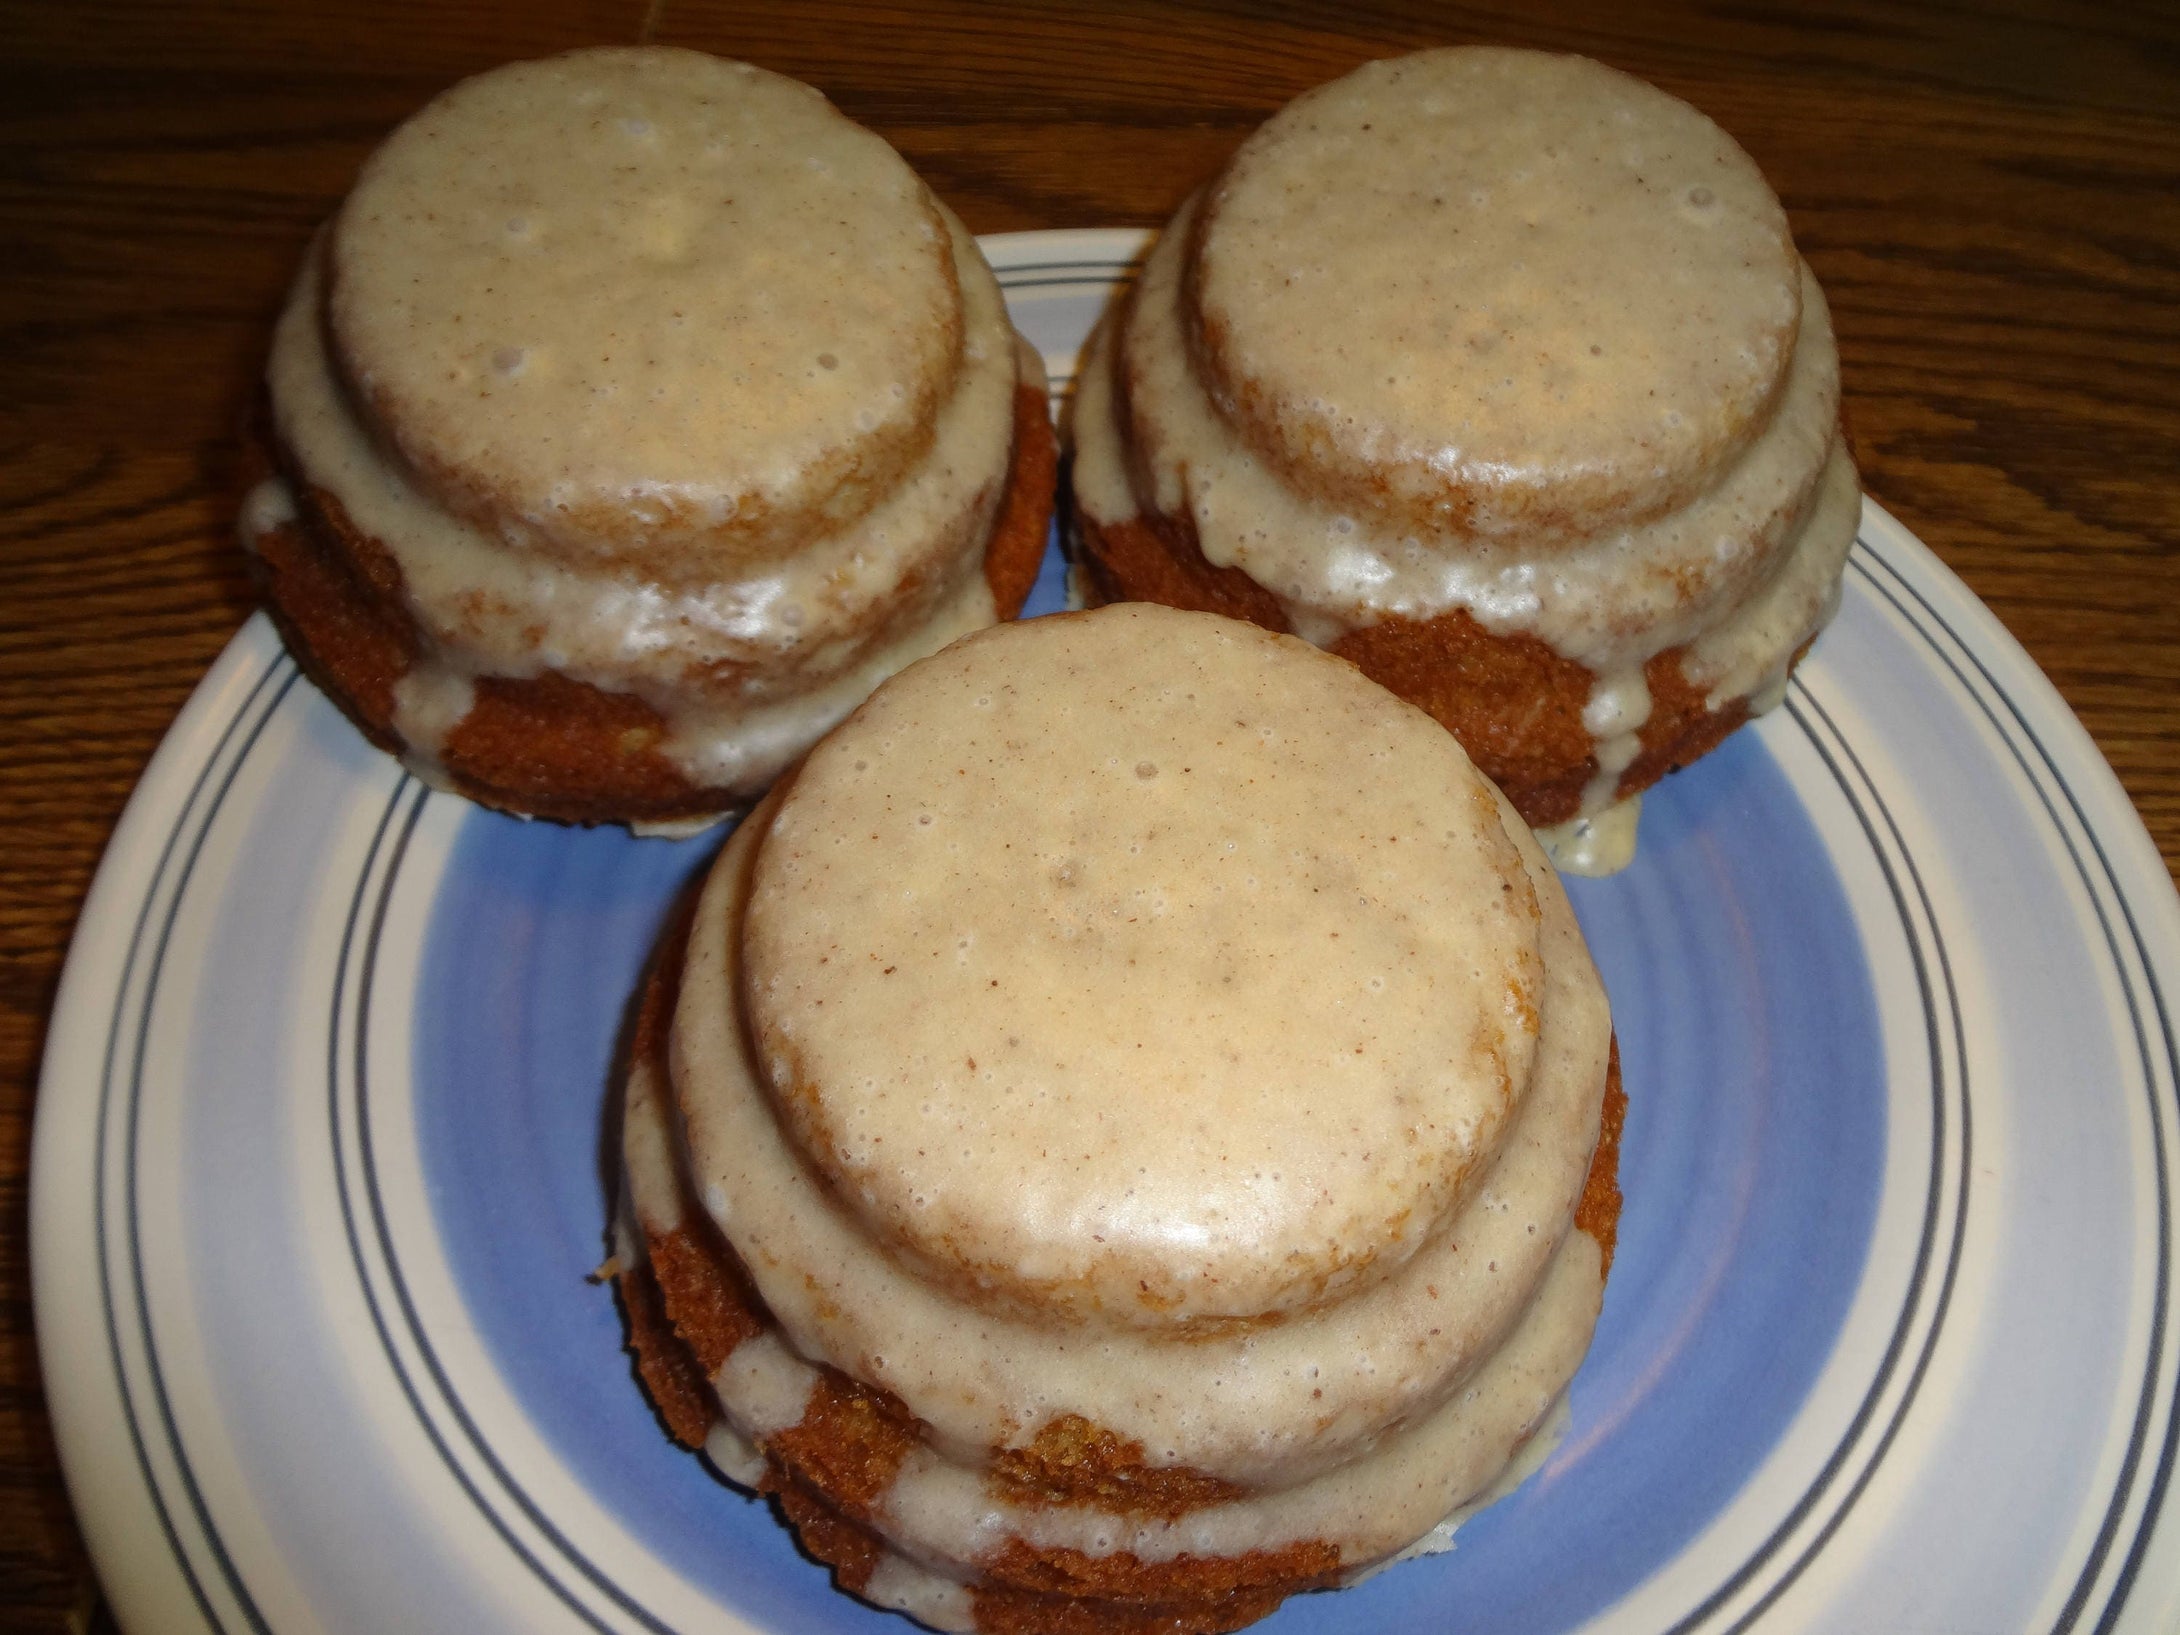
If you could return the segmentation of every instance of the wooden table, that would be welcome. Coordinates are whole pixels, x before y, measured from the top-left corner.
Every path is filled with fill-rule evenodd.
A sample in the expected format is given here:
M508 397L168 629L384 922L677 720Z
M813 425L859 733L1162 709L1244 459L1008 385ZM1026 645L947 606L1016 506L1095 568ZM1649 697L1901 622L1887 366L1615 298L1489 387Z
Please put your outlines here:
M1769 18L1762 6L1623 4L1603 23L1562 0L1449 8L1132 4L1105 12L998 4L798 5L771 17L715 0L513 0L161 5L152 0L10 1L0 15L0 535L7 585L0 625L0 1165L0 1626L41 1631L104 1624L59 1474L39 1382L26 1264L28 1141L40 1044L67 938L100 851L141 768L189 690L252 606L232 532L243 418L277 303L304 243L380 136L452 79L501 61L588 43L659 40L742 57L812 82L893 142L976 231L1156 222L1288 97L1372 56L1473 38L1589 52L1685 96L1731 129L1773 179L1834 306L1866 487L1962 574L2052 677L2118 771L2171 868L2180 869L2180 13L2042 5L1819 3Z

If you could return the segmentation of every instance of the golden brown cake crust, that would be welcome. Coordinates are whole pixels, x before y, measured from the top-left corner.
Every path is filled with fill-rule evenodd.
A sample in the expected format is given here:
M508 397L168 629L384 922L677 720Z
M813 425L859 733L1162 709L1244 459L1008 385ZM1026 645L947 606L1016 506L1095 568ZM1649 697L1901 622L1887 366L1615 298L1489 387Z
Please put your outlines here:
M1106 1508L1138 1514L1177 1516L1193 1509L1242 1497L1244 1490L1229 1481L1184 1467L1158 1467L1148 1464L1142 1444L1123 1438L1077 1414L1058 1416L1040 1428L1027 1447L1001 1449L993 1461L991 1484L1008 1499L1022 1504L1055 1504L1091 1500Z
M473 706L448 736L441 755L446 777L460 792L486 805L571 823L666 822L712 816L738 803L692 782L659 750L666 724L644 700L547 671L534 678L480 677ZM423 641L405 597L400 569L385 546L356 527L333 495L310 487L278 448L274 449L299 500L297 520L259 535L252 563L268 608L300 666L377 746L399 756L403 747L392 729L396 684L417 662ZM1016 617L1038 572L1051 513L1057 444L1042 393L1026 383L1015 392L1013 450L983 570L1001 619Z
M989 1581L975 1590L980 1631L1231 1630L1266 1615L1288 1594L1330 1583L1340 1568L1337 1548L1317 1541L1230 1557L1145 1562L1125 1553L1102 1557L1011 1539L985 1567ZM918 1441L918 1426L896 1398L825 1368L802 1422L768 1440L759 1488L775 1496L808 1552L836 1568L845 1589L865 1586L883 1548L869 1526L873 1506ZM638 1371L648 1389L659 1376L680 1382L692 1373L701 1347L721 1334L762 1332L763 1320L730 1249L713 1233L686 1230L645 1239L653 1256L668 1245L674 1272L638 1264L621 1267L616 1278ZM1046 1490L1048 1502L1111 1502L1113 1495L1176 1473L1103 1465L1066 1491ZM661 1414L678 1441L699 1448L714 1413L699 1423L661 1403ZM672 1314L667 1325L642 1320L656 1306ZM1067 1482L1070 1468L1053 1462L1046 1473ZM1210 1503L1215 1480L1198 1476Z
M1596 1240L1601 1251L1602 1273L1608 1276L1616 1247L1617 1227L1624 1199L1618 1181L1618 1158L1627 1105L1615 1036L1611 1046L1597 1144L1573 1217L1575 1226Z
M1301 1545L1278 1555L1295 1558L1291 1575L1271 1582L1221 1583L1227 1575L1205 1572L1203 1594L1152 1598L1104 1597L1057 1588L1038 1591L1009 1582L985 1582L970 1587L974 1624L980 1635L1218 1635L1267 1617L1290 1593L1330 1583L1336 1561L1314 1578L1302 1569L1323 1550ZM806 1552L833 1568L840 1587L856 1594L866 1589L885 1551L874 1532L848 1519L792 1474L770 1489ZM1058 1583L1060 1578L1048 1567L1032 1568ZM1188 1566L1216 1569L1221 1563L1191 1561Z
M1055 503L1059 447L1043 392L1028 382L1017 387L1015 398L1014 446L1005 489L985 556L984 573L1000 620L1018 617L1042 566Z
M639 1377L672 1438L687 1448L700 1448L716 1412L707 1382L691 1347L682 1341L668 1316L660 1286L649 1265L617 1266L614 1275L628 1333L628 1348Z
M1093 1558L1066 1549L1036 1550L1015 1539L991 1567L992 1581L973 1588L976 1628L988 1635L1201 1635L1240 1628L1269 1614L1291 1593L1332 1583L1339 1570L1337 1550L1310 1543L1228 1559L1183 1558L1163 1568L1160 1591L1147 1598L1139 1591L1145 1569L1131 1558ZM893 1400L829 1376L804 1423L775 1441L759 1486L774 1498L806 1552L833 1569L840 1587L854 1594L866 1588L886 1550L878 1535L859 1520L914 1438ZM639 1263L619 1268L615 1279L638 1372L675 1441L700 1449L716 1412L687 1342L663 1316L663 1299L650 1267ZM717 1313L697 1326L718 1328ZM843 1478L839 1490L824 1485L830 1477Z
M1593 685L1592 673L1528 634L1493 635L1461 608L1422 621L1389 617L1342 635L1330 648L1389 690L1424 709L1447 727L1532 826L1542 827L1574 819L1597 767L1583 712ZM1217 567L1204 558L1188 520L1151 513L1103 524L1077 507L1073 511L1073 538L1092 590L1100 601L1147 601L1245 619L1277 632L1290 629L1276 599L1240 569ZM1706 753L1749 717L1745 699L1714 709L1682 673L1680 648L1654 656L1643 669L1653 705L1640 735L1641 753L1619 778L1618 797L1635 794Z

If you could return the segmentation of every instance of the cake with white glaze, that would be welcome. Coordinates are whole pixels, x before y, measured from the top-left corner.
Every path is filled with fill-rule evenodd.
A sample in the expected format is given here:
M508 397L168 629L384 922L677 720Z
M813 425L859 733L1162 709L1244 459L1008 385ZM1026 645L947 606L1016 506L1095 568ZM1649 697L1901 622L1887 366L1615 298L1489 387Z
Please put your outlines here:
M1591 1336L1617 1218L1618 1079L1608 1007L1562 889L1527 829L1435 721L1306 643L1209 615L1132 604L983 631L883 684L733 835L646 989L620 1118L627 1182L615 1257L640 1371L670 1430L736 1480L766 1489L847 1589L948 1630L1215 1630L1251 1622L1294 1591L1339 1585L1419 1546L1497 1485L1562 1399Z
M1092 589L1108 599L1151 599L1248 618L1328 647L1444 721L1535 826L1632 824L1632 797L1779 699L1789 670L1830 614L1859 512L1859 488L1840 422L1838 362L1828 309L1776 198L1749 156L1705 115L1663 92L1587 59L1480 46L1379 61L1296 100L1258 131L1176 217L1087 353L1073 420L1075 531Z
M277 328L268 376L273 473L249 499L241 524L273 612L298 658L370 736L429 780L525 815L667 824L709 818L748 801L887 673L1019 608L1043 552L1055 455L1040 364L1014 333L977 244L886 144L796 81L691 51L609 48L508 66L457 84L388 138L310 251Z

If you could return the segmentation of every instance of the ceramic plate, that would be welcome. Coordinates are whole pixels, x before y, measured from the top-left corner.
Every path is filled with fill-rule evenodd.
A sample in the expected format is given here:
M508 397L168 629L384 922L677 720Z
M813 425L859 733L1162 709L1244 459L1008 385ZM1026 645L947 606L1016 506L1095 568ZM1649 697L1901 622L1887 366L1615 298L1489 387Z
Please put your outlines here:
M1614 1000L1629 1093L1620 1252L1564 1439L1530 1482L1461 1531L1455 1550L1283 1608L1266 1631L1672 1632L2169 1630L2180 1623L2180 1539L2174 1533L2176 1043L2167 999L2180 984L2180 913L2165 870L2107 766L2026 655L1923 546L1872 504L1846 574L1844 607L1774 714L1650 796L1633 867L1571 889ZM520 823L428 791L366 745L298 674L261 616L240 632L175 725L117 830L80 925L52 1028L34 1139L34 1256L40 1347L69 1483L111 1601L131 1630L874 1631L908 1628L833 1591L767 1512L668 1444L633 1382L600 1263L610 1175L600 1112L625 1003L669 898L717 846ZM1016 314L1060 380L1142 236L1099 231L987 240ZM1034 605L1058 604L1056 556Z

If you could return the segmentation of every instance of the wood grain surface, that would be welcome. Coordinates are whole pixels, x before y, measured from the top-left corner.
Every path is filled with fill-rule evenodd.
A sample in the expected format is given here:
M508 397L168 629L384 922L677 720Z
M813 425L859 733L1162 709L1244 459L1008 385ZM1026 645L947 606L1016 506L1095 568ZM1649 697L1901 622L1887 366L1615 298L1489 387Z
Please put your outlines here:
M277 303L305 242L381 135L453 79L501 61L583 44L661 40L741 57L810 81L895 144L976 231L1156 222L1289 96L1372 58L1422 44L1490 40L1588 52L1685 96L1733 131L1773 179L1834 307L1865 485L1968 581L2050 675L2116 768L2171 868L2180 867L2180 12L2171 7L1864 3L1382 6L815 4L766 8L693 0L412 0L389 4L10 3L0 13L0 792L7 844L0 856L0 1627L34 1631L104 1627L44 1414L27 1281L28 1140L43 1029L70 931L103 844L150 753L195 682L252 606L232 534L244 418Z

